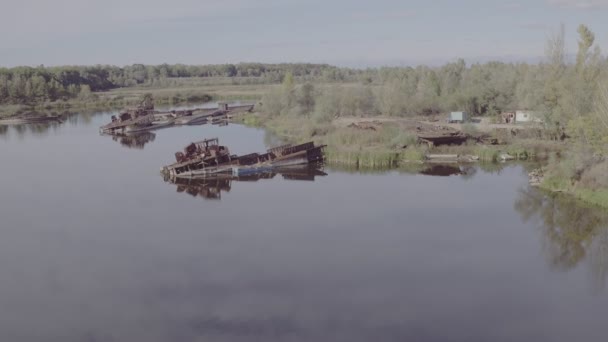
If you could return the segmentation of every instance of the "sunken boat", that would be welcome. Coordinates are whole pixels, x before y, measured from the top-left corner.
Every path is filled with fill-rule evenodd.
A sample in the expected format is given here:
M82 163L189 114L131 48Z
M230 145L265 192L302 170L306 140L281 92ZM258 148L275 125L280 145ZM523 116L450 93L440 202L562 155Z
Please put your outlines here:
M176 162L161 168L161 172L169 177L180 178L215 177L222 175L244 176L254 174L269 172L277 168L323 162L324 156L323 152L325 145L315 146L314 142L309 142L297 145L285 145L269 149L264 153L253 153L239 156L231 154L227 147L219 144L219 138L213 138L191 143L182 151L175 153Z
M128 108L120 112L118 116L112 114L111 122L100 127L100 132L107 134L119 134L134 133L148 129L153 127L155 123L160 124L159 120L165 124L169 118L163 117L156 117L154 115L160 113L154 110L154 104L149 101L147 102L142 102L139 106Z
M118 116L114 115L111 118L111 122L100 127L100 133L114 135L122 135L155 130L176 125L197 125L209 123L221 124L225 122L235 114L253 111L254 105L250 104L246 105L235 105L231 106L225 103L220 103L217 108L197 108L181 110L160 111L154 110L154 105L152 101L143 101L138 106L125 109Z

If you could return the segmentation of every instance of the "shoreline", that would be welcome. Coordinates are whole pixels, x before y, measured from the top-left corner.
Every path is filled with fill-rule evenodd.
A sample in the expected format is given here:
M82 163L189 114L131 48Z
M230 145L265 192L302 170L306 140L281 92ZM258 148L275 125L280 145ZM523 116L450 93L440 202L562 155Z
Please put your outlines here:
M112 99L106 98L98 98L85 100L73 99L65 101L59 101L34 104L6 105L0 105L0 120L12 120L19 119L25 115L40 114L38 115L61 112L71 112L75 111L88 110L120 109L126 107L137 105L141 100L138 98L116 98ZM154 98L154 105L181 105L190 103L209 102L215 100L212 95L205 93L204 94L192 95L182 98L181 96L168 98Z
M430 162L461 163L517 161L546 160L552 154L561 152L566 146L555 142L530 139L519 139L499 144L484 144L473 136L461 145L445 145L431 147L419 141L415 131L417 123L429 124L412 119L407 125L399 126L389 121L379 123L373 128L361 128L355 125L346 126L334 121L323 124L314 124L311 119L290 119L270 118L253 112L234 121L252 127L263 128L275 135L286 143L297 143L307 140L313 140L317 143L329 145L326 152L327 160L333 164L368 167L397 167L409 164ZM477 133L488 135L488 131Z
M548 178L546 177L542 168L537 168L528 173L529 182L530 186L549 192L557 194L565 194L587 204L596 206L604 209L608 209L608 190L595 190L578 186L578 184L564 180Z

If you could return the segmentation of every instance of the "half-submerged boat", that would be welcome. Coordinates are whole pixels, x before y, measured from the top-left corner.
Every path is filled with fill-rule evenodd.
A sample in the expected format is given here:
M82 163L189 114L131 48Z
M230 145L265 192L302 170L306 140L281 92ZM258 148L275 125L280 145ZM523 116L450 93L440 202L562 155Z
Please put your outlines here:
M143 132L168 127L175 125L196 125L208 123L220 124L226 122L231 115L253 111L254 105L235 105L231 106L225 103L218 104L218 108L197 108L181 110L173 110L160 112L154 109L154 104L150 101L146 101L135 107L125 109L117 116L111 116L111 122L100 127L100 133L114 135Z
M227 174L235 176L243 176L260 173L269 172L276 168L281 167L322 162L324 157L323 150L326 145L315 146L313 142L296 145L285 145L269 149L264 153L255 153L239 156L230 154L229 149L225 146L219 145L219 138L213 138L191 143L185 147L183 152L175 153L176 162L160 169L162 173L171 177L182 178L211 177L220 174Z

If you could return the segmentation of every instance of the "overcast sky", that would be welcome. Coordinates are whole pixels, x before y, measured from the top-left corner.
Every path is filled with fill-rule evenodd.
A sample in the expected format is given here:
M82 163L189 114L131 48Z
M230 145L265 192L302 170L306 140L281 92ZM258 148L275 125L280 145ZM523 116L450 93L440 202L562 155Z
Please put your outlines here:
M533 60L543 55L546 37L563 22L566 26L569 53L576 52L576 27L581 23L588 25L596 34L596 42L608 51L608 0L295 0L0 0L0 66L26 65L109 64L123 65L135 63L158 64L165 63L206 64L248 62L323 62L349 66L423 64L436 64L462 57L470 61L491 59L514 60Z

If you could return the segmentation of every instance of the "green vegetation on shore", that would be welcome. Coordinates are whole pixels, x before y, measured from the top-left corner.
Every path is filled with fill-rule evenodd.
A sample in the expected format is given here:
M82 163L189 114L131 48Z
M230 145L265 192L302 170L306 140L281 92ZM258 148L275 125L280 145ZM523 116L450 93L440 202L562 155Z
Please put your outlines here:
M608 206L607 159L608 145L608 62L595 44L595 36L585 25L578 27L578 51L575 63L568 63L565 58L565 33L563 27L547 41L547 61L537 65L496 63L476 64L468 67L461 61L438 68L387 68L368 70L361 74L358 82L346 84L316 84L312 82L296 85L292 76L287 73L282 85L268 92L262 100L260 123L281 137L291 141L313 140L329 145L328 158L329 162L380 167L421 160L426 152L441 153L472 154L486 161L494 161L504 153L523 159L533 156L553 156L545 167L546 176L543 187L558 191L566 191L590 202ZM477 116L489 116L498 122L498 113L516 109L526 109L536 112L543 125L541 135L531 138L511 137L506 145L493 146L470 143L460 146L436 147L431 150L416 143L415 130L395 118L412 118L453 110L463 110ZM384 120L373 126L341 125L340 120L353 117L371 120L378 118ZM475 128L463 125L463 131ZM498 128L491 133L498 134Z
M571 149L566 153L570 154L561 158L554 158L547 166L542 169L543 175L542 180L539 185L541 188L553 191L568 193L586 202L596 205L608 207L608 162L604 156L580 150Z
M483 161L497 161L504 153L519 159L534 157L549 159L543 170L545 177L542 186L557 191L565 191L594 203L608 205L606 190L608 186L601 178L606 178L608 145L608 61L595 44L595 34L582 24L578 29L578 50L574 63L566 62L564 28L548 39L546 60L538 64L492 62L468 65L461 59L439 67L389 67L365 69L340 68L322 64L260 64L252 63L198 66L177 65L85 66L0 68L0 117L35 111L54 111L117 108L136 104L143 93L152 93L156 104L175 104L216 100L260 100L257 114L243 117L245 124L265 127L285 140L296 142L311 140L328 145L327 158L331 163L373 168L420 163L428 153L472 155ZM540 130L512 130L493 128L479 132L474 124L463 125L459 128L473 138L460 146L431 147L417 143L417 121L432 125L438 114L453 111L466 111L473 116L484 117L490 123L499 121L500 112L524 109L535 112L544 124ZM499 145L479 144L481 134L500 141ZM372 122L361 127L360 121Z
M337 73L343 78L351 73L348 69L341 70L336 67L323 64L276 64L242 63L241 64L209 65L146 65L138 64L122 67L103 65L92 66L28 67L0 68L0 105L25 105L37 107L56 107L64 106L70 101L74 107L101 101L96 97L105 97L102 92L120 88L174 89L188 87L190 92L196 92L200 97L200 88L209 85L248 85L271 84L280 82L286 73L290 73L303 80L320 79L333 80ZM176 96L189 96L188 91L168 96L166 102ZM7 107L1 112L8 112Z
M120 95L110 96L100 96L93 94L89 97L84 98L80 97L63 101L46 102L28 105L8 105L0 106L0 118L5 117L16 116L27 113L47 113L69 111L119 109L129 106L137 105L141 101L141 97L146 93L138 92L136 96L124 96ZM214 97L204 92L196 91L186 92L171 90L162 93L154 92L154 103L157 105L174 105L186 103L199 103L211 101Z

